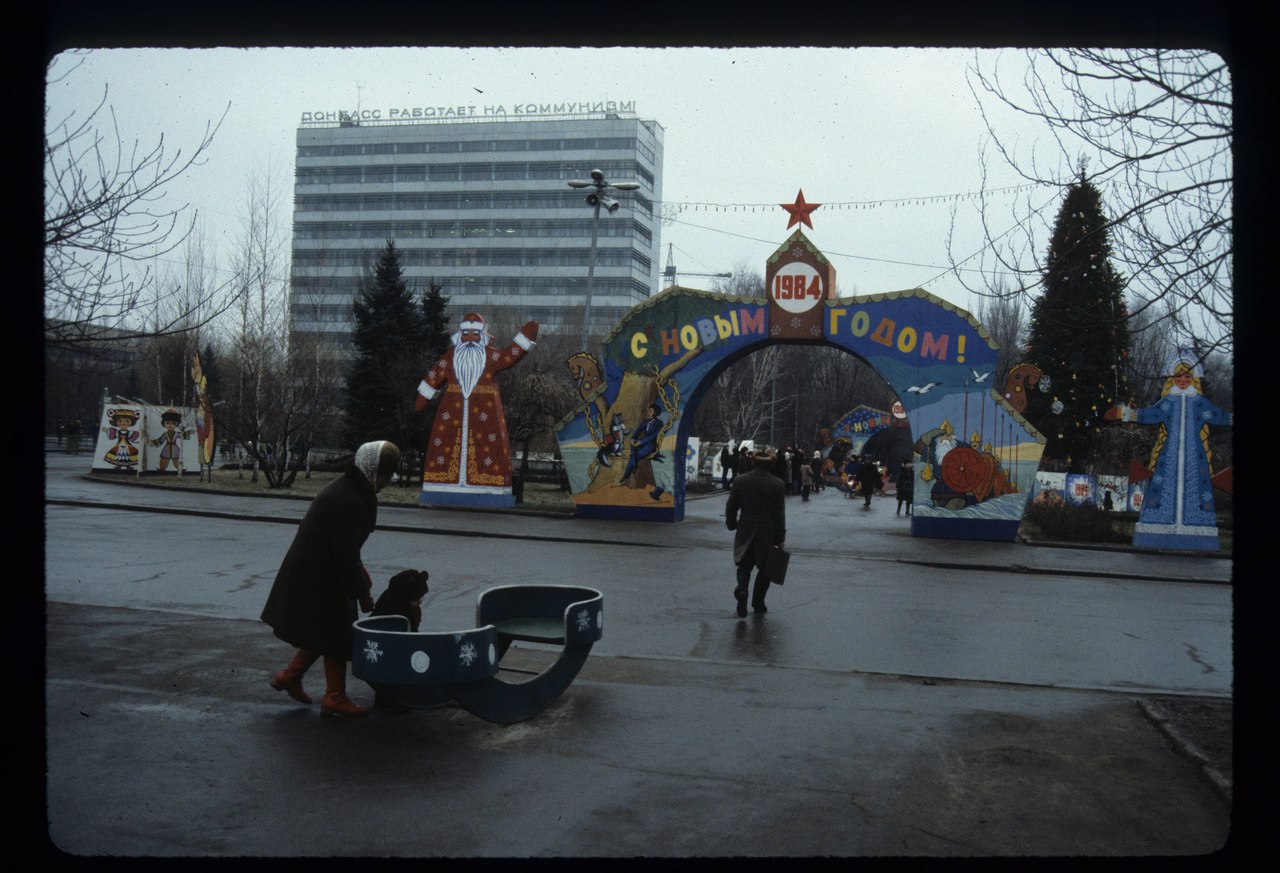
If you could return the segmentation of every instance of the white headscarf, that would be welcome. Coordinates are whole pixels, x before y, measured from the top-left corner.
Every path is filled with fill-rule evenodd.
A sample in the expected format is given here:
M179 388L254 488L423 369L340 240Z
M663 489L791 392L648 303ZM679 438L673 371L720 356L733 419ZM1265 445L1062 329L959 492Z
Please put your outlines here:
M398 448L388 441L375 441L363 444L358 448L355 457L355 465L365 476L375 488L377 487L378 467L384 452L393 451L398 452Z

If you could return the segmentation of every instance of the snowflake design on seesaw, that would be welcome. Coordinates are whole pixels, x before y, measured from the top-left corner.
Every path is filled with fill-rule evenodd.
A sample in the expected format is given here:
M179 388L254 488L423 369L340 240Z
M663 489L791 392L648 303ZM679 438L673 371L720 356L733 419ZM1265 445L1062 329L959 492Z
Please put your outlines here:
M364 655L367 661L372 662L377 662L382 655L383 651L375 640L368 640L365 645L364 651Z
M478 652L473 642L467 641L462 644L459 649L458 656L459 661L465 666L469 666L478 658Z
M798 317L793 317L790 321L790 326L793 328L799 328L801 325L801 319Z
M577 613L576 621L577 629L580 631L586 631L590 626L590 615L588 610L584 608Z

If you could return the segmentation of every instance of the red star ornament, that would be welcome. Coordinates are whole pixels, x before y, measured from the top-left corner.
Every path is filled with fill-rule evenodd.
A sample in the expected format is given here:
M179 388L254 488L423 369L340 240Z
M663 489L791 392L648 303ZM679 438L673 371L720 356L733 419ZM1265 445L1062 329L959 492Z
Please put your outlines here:
M780 204L781 208L787 211L791 216L787 227L788 229L801 222L812 229L813 225L810 216L812 212L821 206L821 204L810 204L805 202L803 191L801 188L794 204Z

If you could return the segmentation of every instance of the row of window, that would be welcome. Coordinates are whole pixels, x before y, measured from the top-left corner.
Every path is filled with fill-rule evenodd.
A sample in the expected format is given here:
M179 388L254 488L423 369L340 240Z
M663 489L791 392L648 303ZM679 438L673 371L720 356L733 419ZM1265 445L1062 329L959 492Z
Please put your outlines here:
M525 238L558 238L591 237L592 219L505 219L458 221L386 221L298 222L294 227L294 240L376 239L380 240L482 238L510 239ZM652 232L638 221L612 220L600 223L597 234L601 237L639 239L645 247L652 245Z
M586 276L559 277L547 276L523 277L493 277L431 276L431 281L442 288L442 294L447 297L454 295L511 297L519 295L534 296L568 296L585 294ZM291 281L291 294L294 310L301 311L314 305L332 306L327 303L317 304L318 300L331 299L335 296L353 298L359 291L358 283L350 280L344 282L328 276L296 276ZM647 298L650 289L647 284L637 279L624 277L594 277L593 294L617 297L630 297L639 301ZM418 287L413 277L406 277L406 282L412 287ZM350 313L350 303L335 306Z
M623 181L643 180L652 188L654 180L652 173L638 162L604 162L591 166L550 162L492 163L469 163L319 167L297 166L295 182L299 185L366 184L530 180L569 180L587 177L592 169L600 169L607 178Z
M463 153L519 151L539 152L550 151L589 151L620 150L637 151L652 164L655 158L653 147L643 140L632 137L590 137L582 138L471 140L440 142L375 142L334 145L298 145L297 158L365 155Z
M539 322L541 337L558 336L577 337L582 326L580 310L561 309L512 309L508 317L513 320L535 320ZM350 331L314 329L321 326L315 322L295 321L290 328L290 343L310 345L348 356L356 352ZM625 308L606 307L592 308L592 335L604 336L617 325L629 310ZM496 336L495 340L505 344L511 336Z
M290 307L290 317L293 324L309 323L314 324L337 324L353 321L352 305L315 305L304 302L293 302ZM538 313L557 313L559 318L564 318L564 313L569 312L580 313L580 307L573 305L551 307L520 304L504 308L520 311L522 320L534 319L544 323L545 317L539 318ZM593 317L595 313L595 302L604 295L597 293L593 301ZM492 314L485 314L492 321ZM581 315L573 316L580 320ZM613 310L619 307L608 307Z
M442 192L429 193L405 192L375 194L353 194L299 195L294 197L295 214L309 212L381 211L413 211L515 209L521 210L583 208L583 196L581 192L568 189L563 192ZM631 192L626 206L644 217L653 218L653 204L649 199Z
M398 257L402 268L458 266L503 267L587 267L590 258L591 248L553 249L400 249ZM335 249L314 251L298 250L293 251L293 265L298 268L361 267L370 261L370 252L366 249ZM603 267L633 267L647 275L652 271L651 259L631 248L599 248L596 264Z

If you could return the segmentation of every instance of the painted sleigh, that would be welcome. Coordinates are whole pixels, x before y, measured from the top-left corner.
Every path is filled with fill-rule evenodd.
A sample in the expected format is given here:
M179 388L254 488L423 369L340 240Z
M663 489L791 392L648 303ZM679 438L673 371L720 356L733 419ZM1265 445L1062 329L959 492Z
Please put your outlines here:
M417 710L455 702L478 718L506 725L532 718L554 702L574 680L603 631L603 594L597 590L578 586L543 585L510 585L487 589L477 598L476 627L464 631L410 632L408 619L401 616L367 616L354 622L352 674L373 686L385 699ZM561 646L558 658L547 669L524 681L510 682L498 676L502 660L514 640Z

